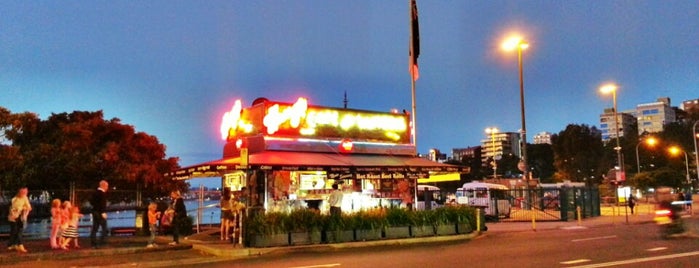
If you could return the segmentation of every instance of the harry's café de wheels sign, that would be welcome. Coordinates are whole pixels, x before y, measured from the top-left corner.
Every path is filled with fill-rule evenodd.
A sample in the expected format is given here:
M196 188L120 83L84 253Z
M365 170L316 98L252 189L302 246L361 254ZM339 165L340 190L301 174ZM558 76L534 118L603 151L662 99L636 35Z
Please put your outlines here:
M405 113L393 113L314 106L309 106L307 98L300 98L294 103L272 102L260 97L251 106L243 109L241 100L236 100L231 110L224 113L220 126L221 138L230 144L234 144L237 150L247 147L264 147L268 150L277 151L304 151L341 153L345 155L356 153L374 155L376 159L382 155L401 156L405 159L414 159L414 146L410 143L411 137L409 115ZM384 165L379 162L375 166L360 165L352 167L345 165L318 166L313 163L303 166L282 166L277 168L284 170L327 171L329 176L345 176L350 172L368 173L387 172L410 178L429 177L429 171L452 172L464 172L464 168L436 163L416 167L409 164L398 166ZM185 179L191 177L202 177L232 170L247 169L247 165L239 164L233 167L220 163L211 163L207 165L201 165L165 174L176 179ZM270 166L263 165L256 167L262 170L274 168ZM230 157L224 148L224 157Z

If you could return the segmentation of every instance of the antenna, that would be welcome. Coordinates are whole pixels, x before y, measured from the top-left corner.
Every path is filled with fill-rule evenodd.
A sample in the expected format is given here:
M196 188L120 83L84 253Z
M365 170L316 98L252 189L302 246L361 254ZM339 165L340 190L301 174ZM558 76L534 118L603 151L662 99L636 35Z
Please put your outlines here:
M344 95L344 99L343 101L344 105L344 109L347 109L348 102L347 93L345 90Z

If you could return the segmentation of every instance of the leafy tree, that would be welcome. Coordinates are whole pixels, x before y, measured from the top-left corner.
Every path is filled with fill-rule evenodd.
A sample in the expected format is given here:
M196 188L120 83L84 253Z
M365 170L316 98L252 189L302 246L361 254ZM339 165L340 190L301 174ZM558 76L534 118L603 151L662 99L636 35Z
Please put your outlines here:
M600 159L603 159L604 153L601 137L601 133L594 127L590 127L586 125L578 125L572 124L567 126L565 130L552 136L552 146L554 153L554 165L556 169L554 176L554 181L559 181L568 180L576 182L583 182L587 179L589 182L598 183L601 178L594 176L600 171Z
M674 188L681 188L685 181L685 177L682 173L675 169L669 167L665 167L657 170L652 171L648 172L642 172L630 178L629 184L643 191L663 186Z
M554 154L553 150L552 145L548 144L532 144L527 146L529 167L531 171L534 178L539 178L543 182L552 182L555 171L554 162Z

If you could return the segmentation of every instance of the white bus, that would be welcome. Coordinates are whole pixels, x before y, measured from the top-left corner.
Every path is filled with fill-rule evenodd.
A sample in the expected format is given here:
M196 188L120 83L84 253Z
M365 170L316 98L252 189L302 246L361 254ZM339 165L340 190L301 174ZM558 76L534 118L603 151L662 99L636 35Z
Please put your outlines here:
M457 189L456 196L456 200L457 204L463 204L475 207L479 207L484 210L486 216L495 217L502 217L509 218L511 210L511 205L510 200L507 196L507 192L508 188L504 185L479 182L470 182Z
M425 192L430 190L431 194L431 207L432 209L443 206L445 199L445 195L441 191L439 187L428 185L417 185L417 200L418 198L416 209L419 210L425 210Z

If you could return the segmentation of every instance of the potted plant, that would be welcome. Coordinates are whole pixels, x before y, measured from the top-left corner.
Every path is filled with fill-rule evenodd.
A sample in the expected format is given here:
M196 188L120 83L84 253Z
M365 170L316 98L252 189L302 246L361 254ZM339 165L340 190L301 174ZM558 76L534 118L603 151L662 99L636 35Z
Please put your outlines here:
M454 206L455 212L455 217L454 221L456 222L457 226L457 233L461 234L465 234L473 232L476 223L475 216L476 211L473 207L460 205L461 206Z
M318 211L304 208L291 211L288 216L286 227L290 234L290 244L294 245L317 244L321 242L322 217Z
M348 214L344 213L338 216L327 215L323 216L323 229L325 233L326 242L331 243L337 243L354 241L354 229L355 225L354 222L355 218Z
M356 240L360 241L373 240L377 240L382 238L382 230L387 224L385 214L385 210L378 208L377 209L365 210L360 211L353 214L354 219L355 223L355 232Z
M441 207L434 210L434 220L433 222L435 230L435 235L453 235L457 233L456 228L456 224L454 220L455 216L454 217L455 211L450 205L446 207Z
M274 212L270 212L268 213L262 213L252 216L247 222L250 246L255 247L262 247L285 246L289 245L289 235L285 226L287 222L288 215L284 213Z
M410 237L410 226L413 225L413 217L411 217L411 211L397 207L395 207L386 209L385 213L387 226L384 229L384 233L386 238L403 238Z
M435 218L435 214L434 210L420 210L418 211L413 211L410 215L412 218L411 232L411 236L416 237L420 237L431 236L435 235L435 230L434 224Z

